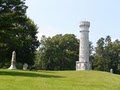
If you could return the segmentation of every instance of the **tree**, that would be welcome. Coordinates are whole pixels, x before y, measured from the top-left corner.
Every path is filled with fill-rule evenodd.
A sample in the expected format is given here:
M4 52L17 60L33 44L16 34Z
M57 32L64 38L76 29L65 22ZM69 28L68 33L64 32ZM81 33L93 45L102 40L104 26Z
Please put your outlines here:
M38 41L36 36L37 32L38 27L37 29L37 27L31 19L27 18L25 26L22 26L25 28L21 29L21 30L20 34L19 32L15 34L17 35L20 42L19 43L18 49L17 47L16 50L18 52L17 56L18 56L17 60L18 58L18 62L25 63L27 63L31 65L32 64L34 64L35 56L35 52L37 48L39 45L39 41Z
M24 63L25 62L30 63L28 64L33 64L33 61L34 53L39 44L38 40L37 42L37 37L35 36L37 33L37 27L33 22L31 19L27 18L26 14L27 6L25 4L25 0L1 0L0 3L0 54L1 52L0 58L1 62L1 66L3 66L7 63L10 62L11 56L12 51L15 50L17 53L17 58L18 62Z
M75 63L78 59L79 43L78 39L74 36L76 35L71 34L67 34L63 35L59 34L55 36L54 35L51 39L50 37L46 38L45 35L43 38L42 36L40 48L39 50L40 54L40 64L42 69L53 70L62 70L75 69Z
M120 69L119 65L120 67L120 42L117 38L113 43L112 41L112 48L110 52L111 54L110 58L111 60L110 64L111 68L115 71L118 69Z
M103 62L104 54L104 38L100 38L97 43L97 47L95 49L96 55L95 53L94 64L93 62L94 69L97 69L104 70L104 63L103 65L104 61Z
M119 60L120 56L119 58L120 48L120 41L119 40L115 40L114 42L111 41L111 37L109 36L105 37L107 38L100 38L97 43L97 47L96 47L94 56L93 57L93 69L95 69L104 71L108 71L112 68L115 72L118 68L119 64Z

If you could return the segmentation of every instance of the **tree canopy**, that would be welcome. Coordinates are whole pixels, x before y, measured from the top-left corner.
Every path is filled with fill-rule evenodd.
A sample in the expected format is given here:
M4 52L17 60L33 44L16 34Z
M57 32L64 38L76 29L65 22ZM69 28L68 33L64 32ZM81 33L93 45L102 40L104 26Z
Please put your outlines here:
M112 42L111 38L112 37L108 36L105 38L100 38L97 43L97 45L95 49L95 54L92 56L94 57L93 62L93 69L95 69L105 71L110 71L108 70L113 69L115 71L118 69L120 69L120 41L118 39Z
M38 41L36 36L37 32L37 27L31 19L27 17L26 12L27 8L28 8L25 4L25 0L0 0L0 54L1 52L0 58L1 62L0 60L1 67L7 63L10 62L11 56L12 51L15 50L17 54L17 62L32 64L34 63L34 53L39 45L39 41Z
M40 42L41 42L40 48L39 49L39 53L40 55L39 66L40 64L42 69L53 70L60 70L75 69L75 64L76 66L75 62L78 61L79 41L76 37L76 36L72 34L68 34L62 35L63 34L59 34L52 37L52 38L43 36Z

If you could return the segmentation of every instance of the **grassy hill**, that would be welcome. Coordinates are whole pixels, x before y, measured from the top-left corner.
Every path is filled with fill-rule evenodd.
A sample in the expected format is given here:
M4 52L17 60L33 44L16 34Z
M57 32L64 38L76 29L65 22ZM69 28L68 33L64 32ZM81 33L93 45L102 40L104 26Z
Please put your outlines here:
M0 90L120 90L120 75L111 74L106 72L94 71L31 71L13 70L8 70L0 69Z

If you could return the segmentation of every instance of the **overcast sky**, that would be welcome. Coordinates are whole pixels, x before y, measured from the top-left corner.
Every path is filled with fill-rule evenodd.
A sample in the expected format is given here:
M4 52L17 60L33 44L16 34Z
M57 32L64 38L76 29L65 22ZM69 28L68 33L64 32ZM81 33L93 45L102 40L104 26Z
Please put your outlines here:
M39 31L38 38L41 39L39 38L43 35L48 36L52 36L58 34L64 34L68 33L71 34L75 34L79 39L79 27L80 21L84 21L82 20L89 21L91 23L89 36L91 41L95 44L99 38L100 39L102 37L107 37L105 36L109 35L111 36L113 40L118 39L120 39L120 0L26 0L26 5L28 6L27 13L28 17L30 17L35 23L39 27Z

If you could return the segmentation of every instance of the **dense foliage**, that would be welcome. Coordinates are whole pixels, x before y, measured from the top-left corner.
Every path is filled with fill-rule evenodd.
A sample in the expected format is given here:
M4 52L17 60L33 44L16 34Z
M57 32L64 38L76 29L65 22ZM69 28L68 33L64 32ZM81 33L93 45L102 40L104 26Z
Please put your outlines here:
M49 37L48 38L44 36L41 39L41 44L38 52L37 53L36 64L41 68L39 69L56 70L62 70L71 69L75 69L75 63L78 59L79 47L79 40L75 37L76 36L72 34L68 34L62 35L61 34L57 35L52 37L53 38ZM117 71L119 68L120 70L120 41L118 39L114 41L112 41L110 36L105 37L107 38L100 38L97 42L97 46L94 48L92 44L92 42L90 42L90 61L92 64L92 69L95 70L110 71L110 69L114 69L112 70Z
M94 54L92 59L94 60L92 60L93 64L93 69L95 69L105 71L110 71L108 70L113 69L115 71L118 69L120 69L120 41L118 39L112 42L111 39L111 38L112 37L108 36L105 38L101 38L97 41L97 45L95 49L95 54Z
M75 64L78 59L79 43L78 39L74 36L76 35L71 34L67 34L63 35L59 34L60 35L53 36L51 39L50 37L46 38L44 35L41 40L41 44L39 50L40 57L39 57L40 59L38 63L40 66L41 64L41 69L54 70L60 70L75 69Z
M1 67L7 64L11 61L11 55L13 50L15 50L17 54L17 62L25 63L25 62L29 64L34 64L34 53L39 44L38 40L37 42L37 37L35 36L37 33L37 27L32 20L27 17L26 14L27 6L25 4L25 0L0 0L0 55L0 67Z

